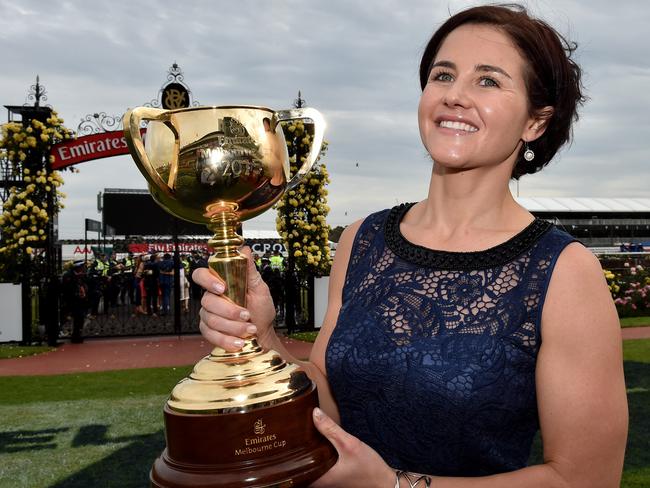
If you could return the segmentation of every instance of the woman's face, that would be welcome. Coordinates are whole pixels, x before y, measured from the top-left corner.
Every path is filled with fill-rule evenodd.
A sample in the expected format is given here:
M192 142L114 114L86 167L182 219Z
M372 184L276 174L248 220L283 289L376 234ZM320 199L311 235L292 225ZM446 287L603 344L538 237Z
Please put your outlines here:
M529 115L527 93L523 76L525 62L508 36L492 26L466 24L452 31L443 42L437 54L419 104L418 117L421 139L435 163L451 168L464 169L500 164L507 160L514 164L521 140L530 141L541 135L536 129L536 120Z

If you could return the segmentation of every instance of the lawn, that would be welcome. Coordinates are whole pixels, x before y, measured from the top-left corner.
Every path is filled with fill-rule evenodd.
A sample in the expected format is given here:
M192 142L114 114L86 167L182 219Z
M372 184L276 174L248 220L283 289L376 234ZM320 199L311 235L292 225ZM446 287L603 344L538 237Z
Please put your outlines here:
M149 468L164 446L162 406L173 385L191 371L189 366L184 368L161 368L34 377L0 377L0 426L0 488L27 488L53 487L58 488L82 487L123 488L147 486ZM622 487L627 488L650 487L650 339L624 342L625 368L630 409L630 432ZM541 458L538 444L531 458L536 461Z
M54 347L42 346L23 346L16 344L0 344L0 359L5 359L18 358L42 353L51 351L55 349Z
M633 488L650 487L650 339L624 341L625 372L629 406L630 426L622 487Z
M148 487L148 469L164 446L162 406L171 388L192 369L188 366L184 368L159 368L50 376L18 377L0 377L0 417L2 421L0 432L0 487L24 488L53 487Z
M625 328L630 327L650 326L650 317L644 316L638 317L626 317L620 319L621 327Z

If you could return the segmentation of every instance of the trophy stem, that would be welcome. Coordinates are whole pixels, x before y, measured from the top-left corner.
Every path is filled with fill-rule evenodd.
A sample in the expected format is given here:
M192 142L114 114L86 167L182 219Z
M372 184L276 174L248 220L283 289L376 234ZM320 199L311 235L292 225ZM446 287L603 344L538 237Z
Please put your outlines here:
M214 234L207 244L216 251L208 259L209 268L217 272L227 285L224 295L238 305L246 307L247 269L248 263L246 258L238 251L245 241L237 232L240 222L236 212L236 207L229 206L214 214L208 227Z

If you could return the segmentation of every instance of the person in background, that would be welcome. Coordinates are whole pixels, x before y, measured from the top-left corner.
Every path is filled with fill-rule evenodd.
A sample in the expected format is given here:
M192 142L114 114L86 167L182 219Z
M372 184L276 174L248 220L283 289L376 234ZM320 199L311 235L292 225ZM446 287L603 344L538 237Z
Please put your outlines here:
M143 281L146 298L146 314L150 316L157 316L158 312L159 281L160 271L157 262L157 254L154 253L150 255L149 259L145 262L143 272Z
M270 263L272 268L275 270L279 271L280 273L283 272L284 268L284 260L279 251L277 250L276 249L270 259Z
M122 279L120 291L120 304L127 304L127 296L128 298L128 303L132 304L136 303L135 296L134 277L135 269L135 261L133 253L129 252L126 257L122 261Z
M284 279L282 273L278 267L273 267L269 258L262 258L262 266L259 271L262 278L269 288L273 302L275 306L278 319L281 320L284 318Z
M191 288L191 294L192 298L196 300L200 300L202 295L202 290L200 286L194 283L192 278L193 274L196 269L204 268L208 268L208 262L197 249L192 252L190 263L190 272L189 277Z
M88 296L90 307L90 317L96 317L99 313L99 307L104 291L103 269L104 271L103 263L99 258L95 258L91 263L87 273Z
M122 287L123 275L123 265L114 259L114 254L112 254L107 274L104 278L105 283L104 304L105 308L103 313L113 315L118 303L118 298Z
M181 265L179 268L180 295L180 299L182 308L182 311L186 313L189 312L190 285L187 275L186 266L181 259Z
M86 279L86 270L84 260L74 262L72 267L64 273L62 281L62 289L65 302L67 303L73 320L73 328L71 338L72 343L83 343L83 328L88 305L88 285Z
M135 300L134 302L135 306L134 310L134 314L144 314L146 310L146 304L144 300L143 279L144 267L147 257L146 255L138 255L135 260L134 267L134 285L133 283Z
M162 302L161 309L161 315L165 316L170 313L170 300L174 276L174 265L172 257L169 253L165 253L161 261L158 262L160 290Z

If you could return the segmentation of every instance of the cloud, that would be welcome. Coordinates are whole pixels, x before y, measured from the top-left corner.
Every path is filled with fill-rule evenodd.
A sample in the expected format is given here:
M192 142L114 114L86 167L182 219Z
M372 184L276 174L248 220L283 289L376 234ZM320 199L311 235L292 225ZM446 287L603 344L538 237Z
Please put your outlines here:
M0 83L3 104L22 104L38 73L47 90L49 102L74 130L85 115L103 111L112 116L156 98L171 63L178 62L195 99L204 104L242 103L288 109L300 89L309 105L322 110L328 121L327 138L330 144L326 159L332 178L329 200L331 225L345 224L381 208L426 196L431 164L420 142L417 123L419 58L432 32L451 14L476 1L380 0L369 2L354 0L260 2L252 0L232 2L113 1L94 5L84 1L42 2L35 0L0 0L0 44L3 55L3 73ZM540 174L524 177L518 186L521 196L647 196L650 167L648 160L650 62L642 35L650 21L650 6L640 1L568 0L559 4L548 0L528 1L530 8L580 44L576 55L583 68L589 101L583 109L573 145ZM82 237L83 218L100 219L96 211L96 194L108 187L145 188L145 182L127 156L81 164L79 174L65 174L66 209L60 215L60 233L62 238ZM245 225L274 228L274 216L270 212Z

